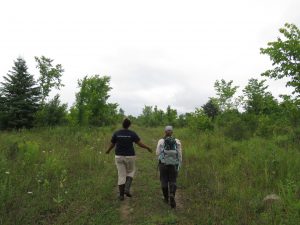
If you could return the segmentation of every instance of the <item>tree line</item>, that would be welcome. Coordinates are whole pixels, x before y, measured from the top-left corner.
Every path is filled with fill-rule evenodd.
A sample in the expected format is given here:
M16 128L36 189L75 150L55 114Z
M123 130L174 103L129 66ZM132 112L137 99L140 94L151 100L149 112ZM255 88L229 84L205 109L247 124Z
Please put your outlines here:
M15 60L12 68L4 78L4 82L1 82L0 91L0 129L16 129L29 128L43 126L51 126L71 124L74 125L92 125L101 126L114 124L124 116L124 111L118 108L118 104L108 103L109 93L111 89L110 84L110 77L96 75L90 76L86 76L78 82L79 91L76 95L76 100L74 105L68 110L67 104L61 103L60 97L57 93L52 99L48 99L50 94L54 89L59 89L64 86L61 82L61 78L63 74L64 70L61 64L54 65L53 60L44 56L39 57L35 57L39 74L37 81L33 75L28 72L28 68L24 59L20 57Z
M177 111L169 106L164 111L156 106L145 106L141 115L136 117L128 116L137 123L146 126L153 127L168 124L181 127L188 127L192 129L202 131L223 130L225 134L237 139L243 138L254 134L269 135L275 132L286 132L286 130L297 130L300 126L300 112L299 108L300 86L300 32L295 24L286 24L279 31L281 35L276 41L269 42L266 48L260 48L261 54L268 55L274 66L260 75L275 79L288 78L287 86L293 89L293 95L280 95L281 101L277 100L268 89L265 79L259 79L251 78L243 89L241 96L235 96L239 87L234 85L233 81L217 80L214 85L216 97L211 97L205 104L191 112L179 115ZM35 57L39 73L37 81L29 72L25 60L21 58L17 58L11 71L5 76L0 88L0 129L9 129L31 128L37 126L76 125L103 126L118 123L124 116L124 110L118 107L118 103L108 103L110 88L110 77L97 75L87 76L78 81L79 90L76 94L76 102L68 109L67 104L61 103L59 94L49 99L50 92L55 89L59 90L63 86L61 79L64 72L62 65L54 64L54 60L41 55L41 57Z
M250 78L247 84L242 90L242 95L237 96L237 91L240 87L236 86L232 80L226 81L223 79L215 81L214 86L216 97L210 97L206 103L194 111L179 115L176 110L169 106L165 111L157 108L157 106L145 106L141 115L136 118L136 122L148 126L157 126L161 124L170 124L181 127L188 127L196 131L220 131L224 134L234 139L241 139L250 137L256 135L267 137L277 134L292 134L292 140L300 142L300 68L300 32L296 25L292 24L285 24L285 26L279 30L282 37L278 37L276 41L269 42L266 48L260 48L261 54L268 55L274 67L262 73L262 77L265 77L277 79L288 78L286 86L292 88L292 95L280 95L280 100L276 99L269 90L265 79L260 79Z

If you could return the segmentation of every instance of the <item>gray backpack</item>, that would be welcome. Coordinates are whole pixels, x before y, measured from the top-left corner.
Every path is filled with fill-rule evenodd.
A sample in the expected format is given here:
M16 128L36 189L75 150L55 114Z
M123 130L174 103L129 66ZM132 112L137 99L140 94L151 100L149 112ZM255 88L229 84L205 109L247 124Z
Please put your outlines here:
M164 139L164 143L163 150L161 153L160 159L161 163L163 163L167 165L179 165L178 147L176 140L174 137L165 137Z

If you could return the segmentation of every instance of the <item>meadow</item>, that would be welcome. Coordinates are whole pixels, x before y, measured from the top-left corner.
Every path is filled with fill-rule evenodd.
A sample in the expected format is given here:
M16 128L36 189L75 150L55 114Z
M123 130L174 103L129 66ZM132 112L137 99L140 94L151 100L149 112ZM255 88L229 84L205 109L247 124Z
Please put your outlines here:
M117 126L98 128L71 127L39 128L28 130L0 132L0 224L79 224L208 224L215 225L250 224L299 224L300 218L300 150L298 145L293 144L287 136L283 135L266 138L254 137L244 140L233 140L227 137L221 132L194 132L187 128L175 129L175 136L182 141L184 162L179 174L177 198L178 206L176 210L172 210L162 202L157 169L157 162L155 154L136 147L137 159L137 172L133 184L133 198L120 203L117 199L117 172L115 167L113 154L108 155L104 153ZM163 134L163 128L144 128L135 125L133 129L139 134L143 141L155 150L157 141ZM267 204L262 200L269 194L277 194L281 199Z

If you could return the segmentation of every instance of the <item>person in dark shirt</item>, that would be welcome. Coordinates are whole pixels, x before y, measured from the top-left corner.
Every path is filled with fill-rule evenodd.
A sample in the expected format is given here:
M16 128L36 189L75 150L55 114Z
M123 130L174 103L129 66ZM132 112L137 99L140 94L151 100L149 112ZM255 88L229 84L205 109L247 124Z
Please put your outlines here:
M123 122L123 129L116 131L113 135L111 140L111 144L106 152L108 155L115 146L115 162L118 172L118 183L120 195L119 198L123 202L125 193L127 197L133 197L130 193L130 189L131 185L135 172L135 152L133 144L134 143L143 148L149 150L147 151L152 152L151 148L146 145L142 143L138 135L134 131L127 129L131 126L131 121L126 118Z

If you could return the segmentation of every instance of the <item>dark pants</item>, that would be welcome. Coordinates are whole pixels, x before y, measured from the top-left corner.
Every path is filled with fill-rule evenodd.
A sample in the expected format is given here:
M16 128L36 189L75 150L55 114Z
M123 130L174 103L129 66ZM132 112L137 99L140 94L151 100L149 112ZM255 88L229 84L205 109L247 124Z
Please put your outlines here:
M176 189L176 181L178 173L175 165L167 165L160 163L159 164L160 176L161 186L164 190L164 188L169 188L171 194L175 195Z

